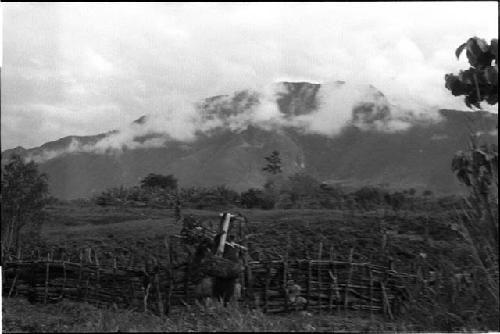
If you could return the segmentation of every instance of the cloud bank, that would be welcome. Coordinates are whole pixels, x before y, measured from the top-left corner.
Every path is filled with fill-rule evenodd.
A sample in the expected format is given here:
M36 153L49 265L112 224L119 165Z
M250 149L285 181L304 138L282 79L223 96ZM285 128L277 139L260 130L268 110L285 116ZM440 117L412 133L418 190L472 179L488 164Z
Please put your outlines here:
M90 135L120 128L119 133L103 141L100 149L119 148L125 143L133 145L131 138L160 130L168 138L186 141L193 140L198 131L207 131L221 124L221 119L206 120L199 115L195 103L207 97L248 89L262 93L260 105L244 115L234 116L229 124L235 128L254 122L267 126L277 125L301 126L306 131L335 135L349 120L350 106L356 105L365 87L370 84L382 91L398 115L393 115L390 122L378 122L380 130L394 130L407 128L403 110L409 110L426 117L438 108L465 109L461 98L453 97L444 87L444 74L468 67L466 59L455 60L454 49L471 36L477 35L488 40L497 36L498 7L494 2L393 3L309 3L131 4L125 3L63 4L3 4L4 20L2 82L2 150L20 145L30 148L69 135ZM333 90L323 89L319 92L322 106L315 114L286 119L273 103L274 83L283 81L333 82L344 79L349 85L349 89ZM131 121L146 114L152 117L143 127L130 126ZM149 145L162 145L158 138Z

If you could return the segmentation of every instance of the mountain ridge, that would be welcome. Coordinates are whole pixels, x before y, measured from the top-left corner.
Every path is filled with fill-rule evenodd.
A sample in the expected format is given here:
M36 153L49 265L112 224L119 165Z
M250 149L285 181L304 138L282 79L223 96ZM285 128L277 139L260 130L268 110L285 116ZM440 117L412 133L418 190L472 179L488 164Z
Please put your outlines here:
M265 184L266 176L262 169L265 157L275 150L281 152L284 172L287 176L297 172L305 172L324 182L341 182L355 186L385 184L393 188L405 188L428 189L441 194L458 193L462 190L450 169L451 158L456 151L467 147L469 126L476 127L485 142L496 143L498 115L485 112L463 112L443 109L439 111L440 121L430 122L415 121L405 131L380 131L380 125L392 121L393 112L384 95L372 86L373 96L353 107L351 121L334 136L311 132L295 126L262 127L249 121L235 129L228 125L235 117L240 117L260 103L258 93L247 91L236 92L232 95L221 95L206 99L200 103L203 119L218 120L218 125L209 131L197 133L196 139L190 141L166 140L162 133L148 132L133 137L135 143L142 144L159 139L157 144L150 146L124 147L118 151L95 151L91 149L102 140L120 133L116 130L91 136L69 136L29 149L19 147L2 152L2 165L12 153L39 158L40 170L49 176L49 189L54 196L65 199L93 196L109 187L138 185L140 179L150 173L175 174L181 186L207 186L224 185L239 191ZM317 110L321 84L297 83L283 83L283 90L277 94L276 103L285 118L309 116ZM152 120L145 114L131 124L138 129ZM346 83L340 81L333 84L340 87Z

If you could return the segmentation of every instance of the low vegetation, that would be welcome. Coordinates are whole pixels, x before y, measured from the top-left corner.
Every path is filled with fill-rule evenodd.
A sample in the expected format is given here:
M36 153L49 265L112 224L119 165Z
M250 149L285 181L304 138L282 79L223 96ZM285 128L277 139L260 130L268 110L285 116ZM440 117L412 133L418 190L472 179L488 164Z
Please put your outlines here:
M150 314L128 310L108 309L102 309L83 303L77 303L66 301L56 304L42 306L29 304L25 299L8 299L4 301L3 316L3 330L7 332L155 332L188 332L192 331L213 332L283 331L293 332L320 331L350 332L357 331L402 331L415 329L412 325L399 322L386 322L378 316L371 320L362 314L353 313L332 315L315 315L303 312L291 315L266 315L259 310L249 310L239 306L224 307L219 303L190 306L175 314L163 318Z

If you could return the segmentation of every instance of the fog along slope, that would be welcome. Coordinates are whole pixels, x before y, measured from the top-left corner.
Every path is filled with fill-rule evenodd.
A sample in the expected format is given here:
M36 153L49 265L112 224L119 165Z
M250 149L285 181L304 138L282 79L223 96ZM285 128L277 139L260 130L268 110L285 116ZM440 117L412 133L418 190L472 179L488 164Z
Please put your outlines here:
M315 113L319 107L320 84L298 83L283 83L275 101L282 116L279 123L240 122L245 114L260 104L261 94L249 91L241 91L229 96L218 96L206 99L199 106L203 121L210 122L216 120L218 125L197 134L196 140L187 142L168 140L161 147L124 148L120 151L93 152L89 147L118 132L82 137L67 137L30 149L18 148L2 152L2 164L13 151L36 160L43 172L48 173L51 195L65 199L88 197L109 187L136 185L140 179L149 173L174 174L179 180L181 186L202 186L225 185L239 191L262 186L266 177L263 171L264 157L277 149L281 154L285 173L306 172L325 182L355 186L384 184L392 188L413 187L420 190L429 189L437 193L454 193L462 191L450 170L450 162L455 151L467 148L469 127L482 132L484 141L497 143L497 115L484 112L474 113L446 110L440 110L441 120L428 121L419 119L410 113L402 117L413 125L404 131L389 131L383 127L394 119L393 111L382 93L371 86L366 101L354 105L348 121L336 135L326 135L299 125L301 118ZM135 143L142 143L153 138L165 138L161 133L148 133L134 138ZM135 126L140 126L149 121L148 117L142 117L135 122ZM336 82L334 86L342 86L344 82ZM235 119L240 120L237 127L233 124Z

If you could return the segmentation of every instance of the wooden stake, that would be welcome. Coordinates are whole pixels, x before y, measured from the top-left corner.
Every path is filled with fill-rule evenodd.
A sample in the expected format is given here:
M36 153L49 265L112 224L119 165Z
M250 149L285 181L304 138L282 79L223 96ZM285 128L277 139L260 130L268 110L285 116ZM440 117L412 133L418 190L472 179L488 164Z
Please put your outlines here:
M65 262L64 259L62 264L63 268L63 286L62 284L61 292L59 298L62 299L64 295L64 292L66 284L67 277L66 270Z
M16 285L17 280L18 276L18 270L16 267L16 273L12 284L8 294L8 298L10 298L13 291ZM2 268L3 270L3 267Z
M317 271L318 290L318 295L321 294L321 270L319 265L318 264ZM320 240L318 254L318 261L321 261L322 256L322 252L323 244ZM321 296L319 296L318 299L319 310L319 314L321 314Z
M49 271L50 263L49 261L50 255L48 252L47 257L46 269L45 282L45 289L44 300L44 304L47 304L48 294L49 275Z
M81 291L81 287L82 271L83 251L84 250L80 249L80 256L79 261L80 259L79 268L78 285L77 287L78 291L79 298L81 299L82 295Z
M346 311L348 307L348 292L350 287L350 283L352 275L353 268L352 264L353 250L355 249L351 248L349 258L349 268L348 279L345 287L344 304L344 310Z
M307 278L306 293L306 297L307 301L306 302L305 309L307 310L310 304L311 287L312 275L312 262L310 259L307 263Z
M147 286L144 290L144 295L143 299L144 307L144 312L147 312L147 302L149 294L150 286L151 288L151 284L152 283L148 282Z
M370 290L370 321L373 322L373 274L371 269L369 267Z
M266 275L264 293L264 305L263 309L264 313L266 313L268 309L268 293L271 277L271 268L270 264L266 263Z
M159 280L159 274L157 271L154 276L155 286L157 294L157 298L159 315L162 316L164 313L164 309L163 300L161 294Z
M291 244L290 232L288 230L287 234L287 238L286 253L284 258L283 267L283 285L285 300L285 312L289 312L289 303L288 282L288 267L289 255L289 251Z
M329 302L329 312L332 313L333 309L333 299L334 283L332 282L330 282L329 287L329 296L328 294ZM330 263L330 266L329 273L331 273L331 268L333 267L333 263ZM333 282L333 279L332 280Z
M87 247L86 249L87 253L87 259L88 263L92 263L91 252L92 251L91 247Z
M387 312L391 320L393 320L393 314L392 316L391 306L388 298L387 295L384 283L382 282L380 282L381 287L383 295L384 307L384 311L387 310Z
M221 231L219 231L221 234L218 248L217 249L216 256L222 256L224 251L224 247L226 242L228 229L229 229L229 226L231 215L230 213L224 213L222 216L222 226Z
M168 264L168 272L169 276L168 283L168 291L166 301L166 314L170 314L169 313L171 309L171 298L172 292L174 287L173 286L174 277L173 264L172 243L170 239L169 241L168 246L168 259L169 263Z

